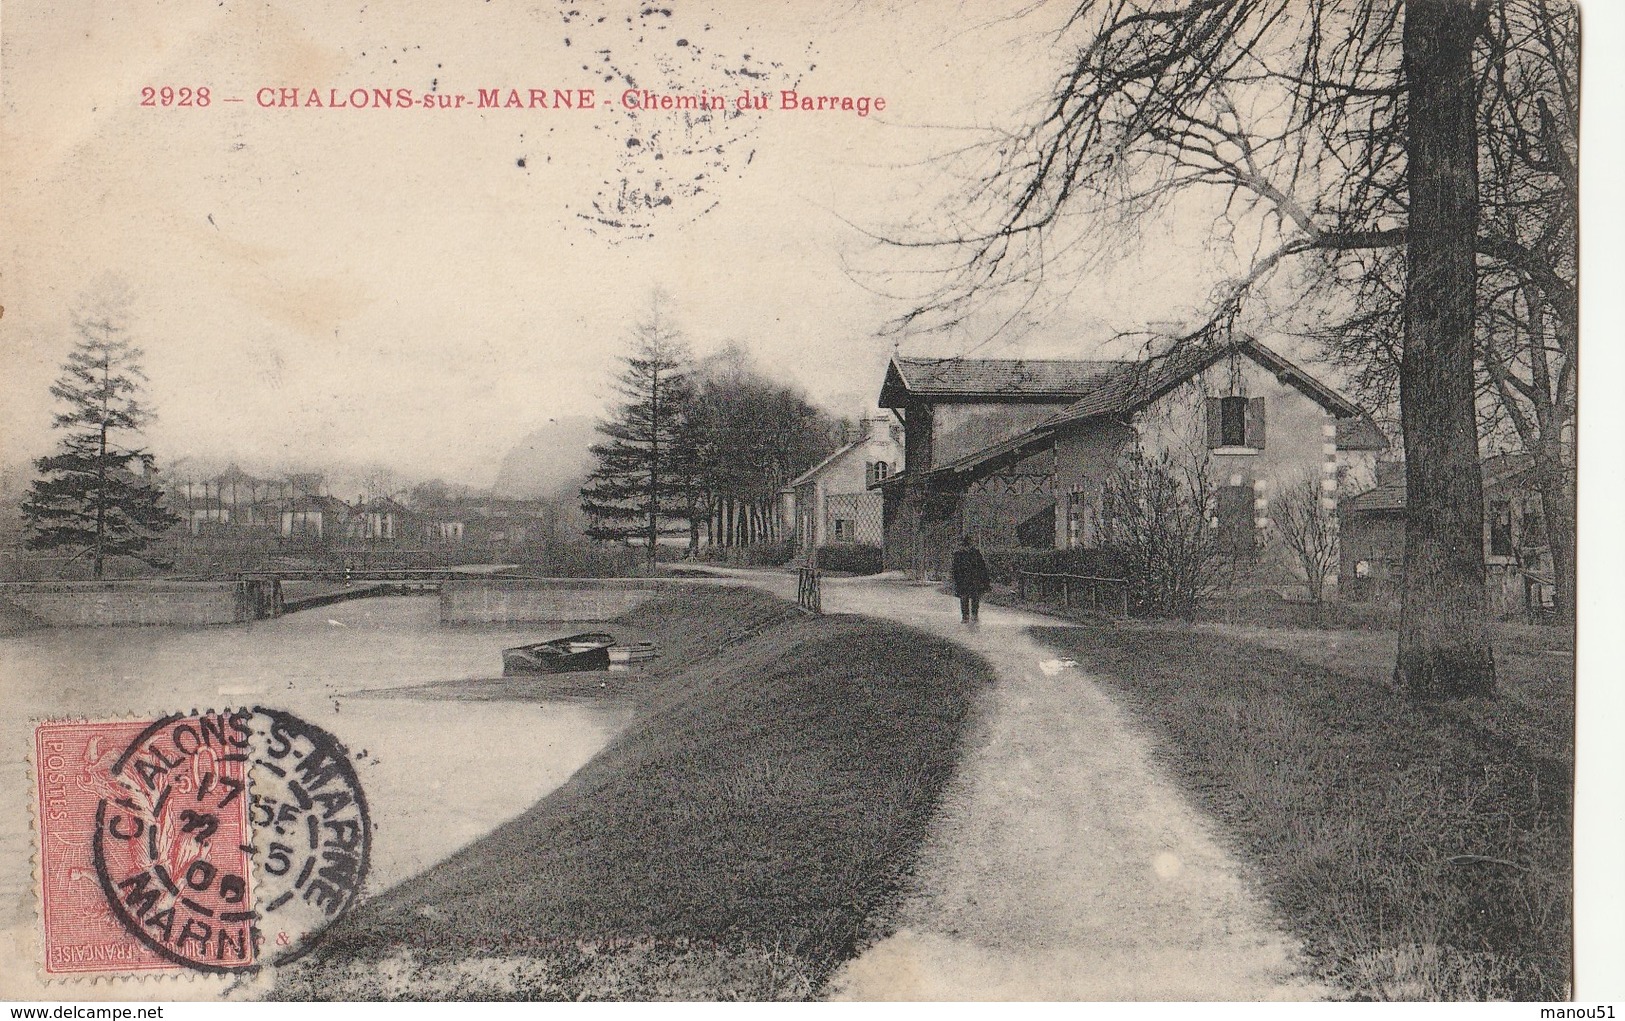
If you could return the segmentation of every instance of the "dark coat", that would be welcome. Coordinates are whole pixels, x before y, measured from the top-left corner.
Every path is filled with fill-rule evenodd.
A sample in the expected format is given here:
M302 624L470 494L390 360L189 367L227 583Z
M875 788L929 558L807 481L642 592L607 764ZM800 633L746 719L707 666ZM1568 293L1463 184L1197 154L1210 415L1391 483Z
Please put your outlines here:
M952 578L956 596L962 597L979 596L991 589L988 567L978 549L958 549L953 553Z

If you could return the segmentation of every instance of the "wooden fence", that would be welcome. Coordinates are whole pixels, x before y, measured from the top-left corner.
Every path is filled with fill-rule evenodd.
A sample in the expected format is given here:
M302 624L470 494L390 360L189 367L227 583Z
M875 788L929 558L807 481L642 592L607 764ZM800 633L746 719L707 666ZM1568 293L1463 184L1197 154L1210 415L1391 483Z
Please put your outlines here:
M1128 579L1068 574L1058 574L1018 571L1016 575L1019 598L1024 602L1032 599L1051 600L1059 598L1065 608L1086 608L1096 612L1106 612L1126 617L1129 611Z

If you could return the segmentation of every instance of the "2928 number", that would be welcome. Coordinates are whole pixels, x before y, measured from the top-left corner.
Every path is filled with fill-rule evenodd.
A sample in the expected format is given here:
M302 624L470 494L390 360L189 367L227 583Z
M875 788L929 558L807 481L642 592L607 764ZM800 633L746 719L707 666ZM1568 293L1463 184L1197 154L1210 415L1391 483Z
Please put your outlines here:
M141 89L141 106L150 107L208 107L211 101L210 89L206 86L192 87L182 87L164 86L160 87L146 86Z

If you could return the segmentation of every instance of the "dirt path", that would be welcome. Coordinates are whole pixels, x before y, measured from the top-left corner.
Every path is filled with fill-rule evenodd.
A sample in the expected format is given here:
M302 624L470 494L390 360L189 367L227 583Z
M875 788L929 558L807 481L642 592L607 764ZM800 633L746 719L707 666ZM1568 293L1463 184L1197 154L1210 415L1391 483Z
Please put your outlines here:
M974 630L960 623L957 602L935 589L884 578L825 580L822 604L826 612L854 612L895 620L959 640L993 664L1001 683L924 848L916 888L902 908L899 931L849 963L831 983L835 998L930 1000L1025 999L1106 1000L1253 1000L1322 998L1332 992L1298 976L1297 949L1243 883L1238 863L1215 841L1211 826L1151 760L1148 741L1088 675L1027 636L1026 627L1058 621L1000 607L985 607ZM758 575L759 583L794 594L794 577Z

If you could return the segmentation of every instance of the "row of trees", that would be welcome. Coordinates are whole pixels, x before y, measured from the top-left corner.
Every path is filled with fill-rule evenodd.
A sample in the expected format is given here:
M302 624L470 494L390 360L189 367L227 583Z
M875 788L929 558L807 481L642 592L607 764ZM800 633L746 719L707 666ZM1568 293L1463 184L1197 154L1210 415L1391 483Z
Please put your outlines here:
M616 389L624 400L614 417L599 426L604 440L591 448L598 465L580 491L590 539L646 541L652 553L663 529L678 521L688 530L690 544L741 545L779 538L774 505L780 486L830 452L843 426L792 390L765 377L737 345L696 363L658 302L637 330ZM142 352L129 338L129 293L108 281L89 292L71 317L77 341L50 392L64 405L53 424L64 433L57 451L34 462L38 473L21 505L29 550L68 553L71 561L85 559L100 579L110 558L125 557L165 567L154 546L182 520L165 505L152 454L135 442L152 417L142 397ZM431 483L413 489L413 503L449 499L453 487ZM393 493L398 480L367 479L368 490Z
M774 503L782 486L832 451L842 426L798 392L766 377L737 345L697 362L658 297L647 316L634 327L631 347L614 387L621 400L611 417L598 425L603 439L591 448L597 463L580 492L589 538L646 543L651 561L662 534L679 527L686 530L689 545L737 546L780 539Z
M1175 345L1187 347L1212 340L1285 266L1301 270L1311 292L1345 311L1321 338L1361 376L1397 391L1407 470L1406 562L1396 679L1418 697L1492 692L1495 672L1486 627L1479 413L1488 410L1518 435L1540 471L1563 610L1573 609L1573 429L1577 327L1578 22L1574 4L1532 0L1080 0L1062 30L1074 56L1029 126L996 137L968 178L982 183L954 215L955 231L898 240L953 253L945 285L900 324L958 323L988 291L1053 278L1065 252L1121 253L1147 217L1190 208L1200 195L1213 199L1215 237L1234 239L1240 265L1215 294L1206 323Z

